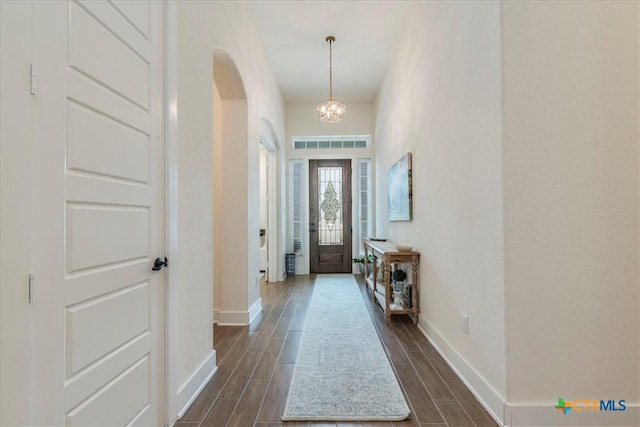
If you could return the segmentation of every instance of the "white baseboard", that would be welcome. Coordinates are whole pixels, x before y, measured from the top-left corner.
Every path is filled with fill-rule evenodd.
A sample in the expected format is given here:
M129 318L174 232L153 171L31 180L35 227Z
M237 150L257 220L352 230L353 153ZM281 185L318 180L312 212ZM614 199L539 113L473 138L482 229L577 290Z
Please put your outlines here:
M621 412L597 411L590 412L583 411L579 412L571 411L565 415L561 411L555 410L554 406L555 402L550 401L548 405L505 404L505 427L543 426L556 427L569 427L582 426L597 427L640 426L640 405L636 404L631 405L627 404L626 410Z
M438 331L434 328L420 315L418 327L444 359L479 401L489 413L500 425L504 425L504 410L505 400L446 340L442 337Z
M262 310L262 301L260 297L258 300L250 307L248 311L228 311L218 310L217 315L217 324L220 326L248 326ZM216 319L216 313L214 310L214 319Z
M494 419L501 425L507 427L575 427L579 426L592 427L613 427L640 426L640 404L627 402L625 411L612 412L608 411L579 412L571 411L565 415L554 408L555 402L550 401L548 405L521 403L517 404L507 403L504 399L440 334L437 330L430 325L423 317L419 316L419 322L418 327L444 359Z
M213 322L215 324L217 324L219 320L219 309L214 309Z
M212 351L191 376L179 389L177 399L177 406L179 409L178 418L182 417L186 411L208 382L217 370L216 361L216 353L214 349Z
M262 310L262 299L258 298L256 302L249 308L249 324L251 324Z
M494 419L501 425L507 427L575 427L579 426L592 427L607 427L640 426L640 403L627 403L625 411L619 412L600 411L586 412L578 412L572 411L565 415L553 407L556 402L551 402L547 405L521 403L517 404L507 403L501 395L474 369L468 363L423 317L419 316L419 322L418 327L444 359Z
M217 324L220 326L245 326L249 324L249 311L224 311L220 310L218 313L218 319Z

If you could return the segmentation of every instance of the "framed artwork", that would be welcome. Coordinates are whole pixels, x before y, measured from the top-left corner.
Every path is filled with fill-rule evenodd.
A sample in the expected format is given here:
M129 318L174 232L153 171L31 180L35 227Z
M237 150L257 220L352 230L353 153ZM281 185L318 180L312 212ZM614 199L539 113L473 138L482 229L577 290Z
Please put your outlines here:
M387 180L388 194L387 204L389 221L410 221L413 219L412 214L412 158L411 153L407 153L389 169Z

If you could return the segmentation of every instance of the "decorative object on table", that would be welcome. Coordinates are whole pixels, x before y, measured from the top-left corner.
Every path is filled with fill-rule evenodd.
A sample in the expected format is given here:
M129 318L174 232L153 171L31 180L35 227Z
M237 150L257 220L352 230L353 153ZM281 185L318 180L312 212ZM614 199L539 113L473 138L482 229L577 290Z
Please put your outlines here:
M403 307L407 309L412 308L412 284L408 283L404 285L404 289L402 293L402 303Z
M407 275L405 271L397 267L393 272L392 277L392 284L394 296L394 304L404 308L403 297Z
M386 242L388 240L385 238L378 238L372 237L370 238L369 239L369 240L374 241L382 242Z
M353 263L358 264L359 269L360 273L364 275L365 273L364 267L365 259L364 255L361 254L359 257L353 258ZM368 259L368 264L372 264L374 262L374 258L373 255L369 254ZM372 268L369 269L372 270Z
M387 203L388 209L388 217L389 221L409 221L413 219L412 212L412 153L408 153L391 167L388 173L387 183L388 195Z
M404 244L397 244L396 247L397 250L403 252L410 252L413 248L413 246Z
M378 259L377 262L377 280L380 282L384 281L384 266L385 268L383 261L380 259Z

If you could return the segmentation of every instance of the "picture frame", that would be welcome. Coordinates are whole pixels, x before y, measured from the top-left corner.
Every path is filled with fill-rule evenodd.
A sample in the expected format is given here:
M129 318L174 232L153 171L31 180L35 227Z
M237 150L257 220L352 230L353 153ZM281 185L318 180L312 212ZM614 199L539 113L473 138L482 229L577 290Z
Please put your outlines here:
M409 152L394 164L391 167L388 172L387 183L387 209L389 221L410 221L413 219L412 192L412 154Z

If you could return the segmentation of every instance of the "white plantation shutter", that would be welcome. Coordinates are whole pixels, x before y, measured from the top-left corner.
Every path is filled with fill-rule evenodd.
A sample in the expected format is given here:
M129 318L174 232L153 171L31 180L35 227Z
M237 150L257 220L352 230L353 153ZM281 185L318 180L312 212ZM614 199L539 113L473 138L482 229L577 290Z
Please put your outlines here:
M359 226L358 253L363 252L363 240L369 238L371 235L372 221L371 209L372 211L370 194L371 188L371 170L370 159L358 159L358 192Z
M303 232L303 228L302 171L302 160L290 160L289 169L289 251L298 254L302 252Z

